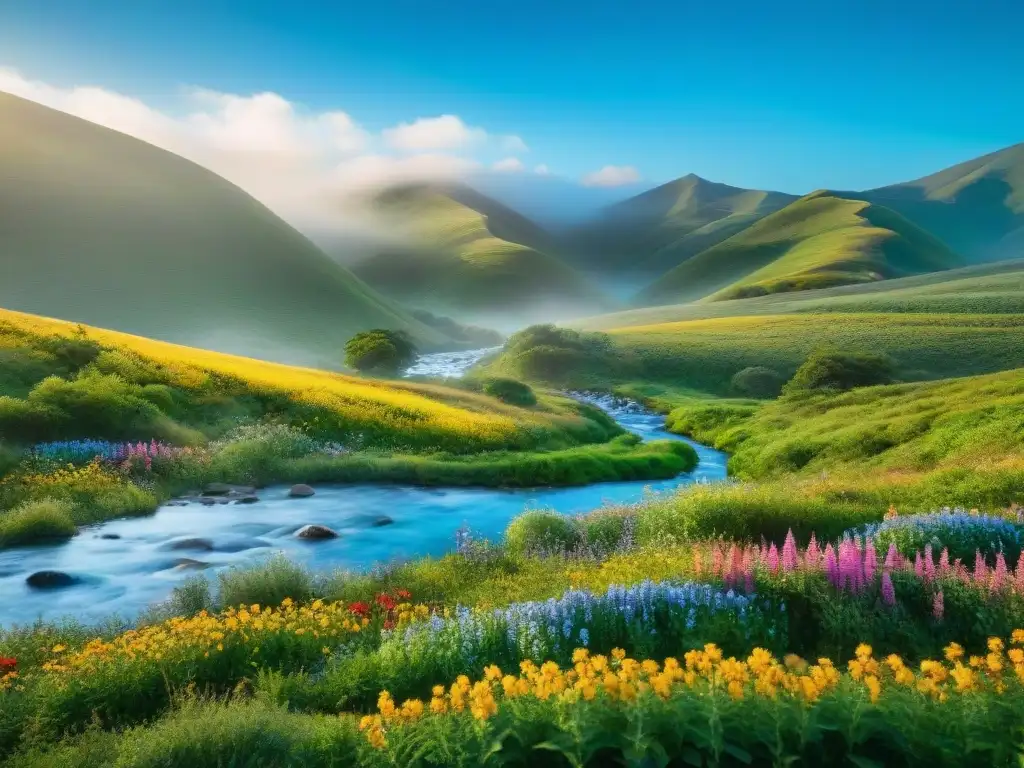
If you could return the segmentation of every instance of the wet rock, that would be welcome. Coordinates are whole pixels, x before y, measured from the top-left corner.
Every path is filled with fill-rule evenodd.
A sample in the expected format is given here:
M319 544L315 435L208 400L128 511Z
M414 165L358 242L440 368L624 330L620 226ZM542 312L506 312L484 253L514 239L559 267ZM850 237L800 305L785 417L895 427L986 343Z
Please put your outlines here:
M229 493L233 490L233 486L225 483L214 482L207 485L204 490L204 495L214 496L215 495L225 495Z
M167 546L171 550L214 551L214 544L208 539L200 538L188 538L172 542Z
M259 502L259 497L254 494L249 494L242 497L236 500L235 504L251 504Z
M291 498L306 498L315 495L314 489L308 485L304 484L295 484L290 490L288 496Z
M215 498L205 497L200 497L198 500L202 505L207 506L214 506L217 502Z
M121 535L114 533L104 533L99 536L100 539L109 540L116 540L121 539Z
M339 536L336 532L326 526L311 524L299 529L295 534L297 538L311 540L318 540L333 539Z
M385 515L381 515L376 517L375 517L371 523L371 527L381 527L393 524L394 523L393 519Z
M178 558L173 563L173 569L177 571L194 570L202 570L211 567L209 563L188 558Z
M31 587L37 589L53 589L69 587L79 583L79 579L69 574L59 571L44 570L29 575L26 579L26 583Z
M188 506L188 501L181 499L173 499L166 502L164 506L171 507L183 507Z
M224 542L218 542L215 547L216 551L228 553L232 553L239 552L251 549L270 547L271 543L262 539L243 539Z

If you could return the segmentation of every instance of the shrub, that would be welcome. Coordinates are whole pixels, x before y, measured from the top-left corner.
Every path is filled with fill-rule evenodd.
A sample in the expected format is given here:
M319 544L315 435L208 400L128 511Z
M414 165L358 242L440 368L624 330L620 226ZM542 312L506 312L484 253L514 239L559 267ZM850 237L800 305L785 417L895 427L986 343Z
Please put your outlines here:
M529 385L514 379L497 377L485 381L483 385L483 391L487 394L509 404L520 406L530 406L535 405L537 401L535 393Z
M36 501L25 502L9 512L0 513L0 547L7 547L55 539L69 538L75 535L77 528L74 521L71 504L66 501L47 498Z
M524 378L561 383L574 376L598 373L606 376L611 371L623 368L622 352L615 353L610 336L597 332L584 332L548 325L534 325L511 336L506 344L504 356Z
M67 423L69 417L60 410L47 405L6 396L0 396L0 438L22 444L39 442L55 437L63 432L62 426Z
M403 332L384 329L374 329L354 335L345 345L345 364L361 372L395 375L411 365L416 359L417 351L409 336Z
M790 394L808 391L825 390L843 391L859 387L873 386L891 383L893 379L894 362L888 356L870 353L847 353L819 351L812 354L796 372L793 377L783 388L783 393Z
M731 387L735 393L742 396L763 399L773 399L780 394L785 383L785 379L783 375L771 368L760 366L751 366L741 370L734 375L731 380Z
M505 533L505 543L511 552L521 554L549 550L561 552L571 550L580 542L581 533L573 519L554 512L538 510L530 510L515 518L507 527Z
M297 601L305 601L312 597L314 590L312 577L308 571L279 554L258 565L244 568L233 568L219 574L218 603L223 606L248 605L254 603L267 606L279 606L287 597Z

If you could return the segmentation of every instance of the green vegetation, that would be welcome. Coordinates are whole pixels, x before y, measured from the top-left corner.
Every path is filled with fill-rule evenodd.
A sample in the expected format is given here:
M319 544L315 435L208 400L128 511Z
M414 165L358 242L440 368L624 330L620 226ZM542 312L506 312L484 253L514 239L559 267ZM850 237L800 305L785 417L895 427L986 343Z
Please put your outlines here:
M643 305L702 299L724 300L865 282L946 269L960 264L960 259L941 242L891 210L861 201L843 199L823 191L810 194L761 220L737 234L678 265L641 292L637 301Z
M391 229L406 236L409 245L395 245L354 266L355 273L372 286L392 298L434 311L475 316L499 315L514 310L519 318L566 303L583 311L610 306L579 273L553 255L550 237L536 225L493 200L463 186L415 185L392 188L378 195L374 205Z
M486 379L483 384L483 391L487 394L509 404L527 407L535 405L537 401L536 395L529 385L514 379L504 378L498 378Z
M773 369L763 366L752 366L743 369L734 375L731 380L731 386L734 392L741 396L762 399L772 399L780 394L785 381L784 377Z
M386 329L374 329L354 335L345 345L345 364L349 367L365 373L389 376L395 376L410 366L415 360L418 354L415 346L407 335L401 331L390 331Z
M598 221L578 228L567 236L569 250L575 254L580 268L599 272L656 277L751 225L766 215L784 207L797 197L781 193L742 189L712 182L691 174L606 208Z
M786 385L783 391L788 394L826 390L843 391L861 387L892 383L893 361L884 355L868 353L850 353L819 351L812 354Z
M42 541L69 538L76 534L77 528L71 512L71 506L67 502L48 498L40 501L26 502L14 508L0 517L0 548Z
M0 193L6 201L2 215L5 240L0 306L88 323L165 340L297 363L337 367L338 351L353 333L375 327L405 330L424 348L454 348L459 344L437 328L425 325L373 291L258 202L220 177L184 159L126 135L5 93L0 94Z

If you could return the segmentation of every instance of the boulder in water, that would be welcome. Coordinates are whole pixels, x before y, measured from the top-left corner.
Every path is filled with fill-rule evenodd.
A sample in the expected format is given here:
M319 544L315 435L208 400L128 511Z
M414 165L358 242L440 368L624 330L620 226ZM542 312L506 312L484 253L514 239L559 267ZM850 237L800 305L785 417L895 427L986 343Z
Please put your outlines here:
M121 539L121 535L114 533L104 533L99 536L100 539L109 540L116 540Z
M322 525L310 524L299 529L295 534L297 538L312 540L321 540L338 538L339 534L327 527Z
M291 498L305 498L315 496L315 490L307 484L296 484L291 487L288 496Z
M188 501L180 499L173 499L166 502L164 506L171 507L183 507L188 506Z
M210 496L221 495L225 495L229 493L233 490L233 486L225 483L215 482L207 485L204 490L204 494Z
M31 587L37 589L53 589L69 587L79 583L80 579L61 571L46 570L33 573L26 578L26 583Z
M172 542L168 546L169 550L213 551L214 547L213 543L209 539L201 538L188 538Z
M384 515L376 516L371 523L372 527L381 527L393 524L394 523L393 519L388 516Z
M239 504L251 504L259 502L259 497L254 494L249 494L241 497L234 503Z
M188 558L179 558L174 561L173 569L177 571L194 570L202 570L211 567L209 563Z

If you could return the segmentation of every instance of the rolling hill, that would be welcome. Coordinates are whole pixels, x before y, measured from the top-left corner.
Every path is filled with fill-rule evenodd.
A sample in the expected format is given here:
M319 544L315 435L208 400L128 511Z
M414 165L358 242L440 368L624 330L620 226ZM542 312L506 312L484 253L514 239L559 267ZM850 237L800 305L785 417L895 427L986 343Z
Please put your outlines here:
M937 239L891 210L859 200L849 200L823 190L806 196L680 264L643 290L638 296L636 304L664 304L698 300L722 300L880 280L952 268L961 264L961 259Z
M514 312L517 321L567 316L591 308L611 305L581 274L551 254L555 242L545 230L502 204L463 185L415 184L390 188L376 195L375 208L390 231L404 234L405 244L380 249L371 257L352 266L355 273L383 294L428 310L500 325L500 317Z
M735 234L766 215L782 208L797 198L783 193L743 189L709 181L690 174L603 209L600 218L566 233L566 240L578 264L596 273L625 273L651 279L671 269L696 254Z
M218 350L292 363L339 366L345 340L359 330L375 327L405 329L424 347L452 346L450 339L375 292L248 194L206 169L140 140L8 94L0 94L0 306Z
M1024 142L1002 150L956 165L920 179L849 195L891 208L943 240L954 250L975 261L986 261L1018 257L1024 244Z

